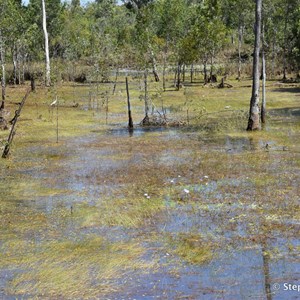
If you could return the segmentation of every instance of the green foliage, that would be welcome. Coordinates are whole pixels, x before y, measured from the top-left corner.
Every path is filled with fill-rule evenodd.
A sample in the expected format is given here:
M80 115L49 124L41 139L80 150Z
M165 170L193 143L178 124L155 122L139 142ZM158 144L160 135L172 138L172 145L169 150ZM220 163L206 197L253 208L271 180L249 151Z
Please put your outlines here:
M75 0L68 4L59 0L48 0L46 4L47 18L47 27L49 35L50 57L74 63L81 63L94 66L98 70L108 72L111 68L126 67L142 69L149 68L157 60L158 70L160 65L189 64L206 63L209 68L210 63L217 64L228 61L228 57L235 58L237 54L237 46L238 30L242 30L243 40L243 51L247 57L251 57L250 45L253 43L254 1L230 0L212 0L199 1L191 0L124 0L122 6L116 0L98 0L81 6L79 1ZM25 64L25 58L31 62L40 64L44 59L44 42L42 28L41 0L30 0L28 6L23 6L19 0L3 0L0 4L0 21L1 35L8 49L15 49L22 56ZM285 54L290 70L298 71L300 58L299 23L299 0L285 1L264 0L265 45L267 58L280 66ZM12 51L6 51L8 55L8 61L12 61Z

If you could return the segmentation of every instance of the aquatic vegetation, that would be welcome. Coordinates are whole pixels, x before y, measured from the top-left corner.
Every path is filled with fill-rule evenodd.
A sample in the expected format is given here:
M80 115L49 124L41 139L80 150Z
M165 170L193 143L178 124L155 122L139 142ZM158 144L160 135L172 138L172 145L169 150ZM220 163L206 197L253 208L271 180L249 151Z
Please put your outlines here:
M189 111L190 124L182 128L137 128L130 134L126 127L126 101L123 86L110 99L107 126L105 110L96 95L89 106L89 92L94 86L61 86L56 88L61 104L58 111L59 139L56 143L56 111L49 108L56 91L38 88L28 101L21 116L11 154L8 160L0 160L1 195L0 216L0 270L8 276L0 279L0 297L81 298L95 298L101 296L119 299L126 294L130 298L140 292L150 297L166 295L166 289L175 298L184 295L201 299L203 291L217 297L221 294L226 298L246 297L255 293L263 297L265 291L256 282L264 280L262 263L266 258L272 270L270 281L297 278L299 242L298 237L300 217L299 206L299 122L297 96L277 91L272 82L268 87L270 97L268 122L264 131L253 133L244 132L245 116L240 112L247 109L248 81L234 83L234 89L224 91L196 86L189 87L188 97L193 100ZM187 112L183 109L186 99L182 92L167 91L161 94L167 113L179 120L185 120ZM138 90L132 90L132 113L136 123L142 120L144 113ZM231 285L222 285L222 293L216 290L216 281L251 285L251 291L246 290L243 295ZM10 88L7 94L16 100L24 91ZM188 289L184 278L188 278L198 284ZM109 88L109 83L99 87L102 93ZM198 106L205 107L205 112L199 116ZM0 132L0 138L5 140L5 132ZM235 275L245 272L247 278Z
M203 238L200 234L186 233L179 233L174 237L169 237L169 242L170 248L169 252L173 253L189 263L194 264L199 264L208 263L213 258L213 254L212 245L207 241L203 240Z
M83 239L50 241L45 243L23 242L10 242L4 243L1 248L1 268L9 268L16 274L7 288L7 292L13 295L34 295L40 297L61 297L65 298L80 297L96 297L103 296L110 292L118 290L118 286L113 282L118 278L131 271L145 272L154 266L145 261L141 257L145 249L134 243L112 243L98 236L87 236Z
M135 228L147 224L147 222L162 210L164 209L164 202L158 198L152 198L148 196L144 198L142 197L129 197L127 198L122 198L104 199L96 206L88 206L90 205L79 206L74 215L75 219L77 217L82 220L81 223L83 227L100 226L121 226L127 228Z

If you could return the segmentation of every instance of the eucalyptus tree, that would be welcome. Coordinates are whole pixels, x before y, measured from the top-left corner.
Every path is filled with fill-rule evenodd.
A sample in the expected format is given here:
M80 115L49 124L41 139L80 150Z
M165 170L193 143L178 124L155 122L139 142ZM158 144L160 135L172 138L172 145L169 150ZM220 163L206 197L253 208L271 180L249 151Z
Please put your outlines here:
M149 124L149 114L151 110L152 106L151 98L149 97L148 86L148 68L152 65L152 72L154 76L155 81L159 81L159 76L157 71L156 60L153 49L155 40L155 32L153 12L154 6L150 4L140 6L136 14L136 19L134 37L133 41L135 46L135 63L137 68L143 72L144 90L145 116L143 120L143 124Z
M45 60L46 66L45 64L46 69L45 80L45 84L46 86L50 86L51 82L51 72L50 63L49 48L48 33L47 28L47 24L46 17L47 19L46 13L45 0L42 0L42 13L43 23L42 21L43 27L44 36L45 48Z
M59 44L61 48L61 56L64 60L69 61L75 62L85 57L87 57L92 54L92 49L94 45L91 45L91 38L92 32L91 28L92 20L91 16L89 16L85 9L73 1L70 5L66 6L62 13L61 18L63 25L59 34L56 38L57 40L57 44Z
M260 50L261 28L262 6L262 0L256 0L255 17L255 38L253 58L253 77L252 90L252 94L250 102L250 109L248 123L247 130L251 131L260 129L259 105L259 62Z
M295 16L296 20L293 27L293 33L295 37L293 52L295 60L297 66L297 70L298 74L297 75L299 80L300 76L300 4L298 8L295 12Z
M156 33L158 16L157 11L157 6L155 2L150 0L145 0L143 1L126 1L126 6L131 13L132 18L135 20L135 24L132 42L135 49L135 55L136 57L135 62L137 63L138 67L146 69L151 66L153 75L156 82L160 81L160 77L157 68L157 54L160 42L157 38L157 34Z
M164 60L163 67L163 85L165 90L165 71L168 63L176 63L176 71L177 81L176 85L178 90L180 87L180 77L181 67L184 62L184 54L187 52L181 47L185 47L185 43L183 40L187 34L189 26L190 12L188 4L186 0L161 0L157 2L157 15L159 16L157 24L157 36L161 39L162 43Z
M238 81L241 79L243 58L242 57L245 34L248 41L248 36L253 34L253 13L252 15L254 1L232 0L223 0L221 3L222 18L224 23L228 29L232 31L232 36L236 35L235 32L237 33L237 40L238 44L237 51L238 61L237 76ZM234 38L232 37L232 43L234 43Z
M288 70L293 70L297 64L297 40L299 36L297 29L297 25L299 22L299 18L300 0L287 0L283 1L277 0L265 0L263 6L265 31L265 53L270 62L270 74L274 77L276 73L281 74L283 79L286 80Z
M1 78L2 96L0 110L3 110L5 106L6 94L6 61L7 51L10 47L12 49L15 42L20 35L19 29L20 19L21 19L20 8L18 5L17 1L11 0L2 0L0 3L0 52L1 74Z
M289 42L288 44L289 50L289 62L292 67L292 71L296 71L299 77L300 65L300 0L292 0L290 4L290 15L288 19L288 20L290 24L290 28L288 38L287 38Z
M203 64L204 81L205 83L213 78L215 60L217 56L227 43L228 39L227 29L222 19L221 10L217 3L214 1L206 1L195 6L196 16L190 24L189 30L185 38L187 40L185 44L186 46L186 53L190 52L189 58L195 57L193 59L201 60ZM208 66L210 66L210 74L208 77Z
M89 51L88 58L91 65L93 65L97 78L98 75L102 76L102 80L107 80L111 69L117 73L120 66L127 66L134 61L134 49L132 40L135 24L135 13L129 10L124 6L117 6L116 1L108 0L102 0L88 5L85 10L86 20L85 22L87 31L86 32L89 36L88 45L84 48Z
M62 19L62 15L65 8L65 4L63 4L58 0L30 0L27 11L28 19L28 28L35 32L34 43L29 43L31 44L30 53L30 60L35 61L40 60L43 56L46 62L46 66L45 81L46 85L49 85L51 79L49 74L50 66L50 60L53 56L57 56L61 54L62 49L59 37L63 27ZM47 35L48 37L48 48L47 45Z

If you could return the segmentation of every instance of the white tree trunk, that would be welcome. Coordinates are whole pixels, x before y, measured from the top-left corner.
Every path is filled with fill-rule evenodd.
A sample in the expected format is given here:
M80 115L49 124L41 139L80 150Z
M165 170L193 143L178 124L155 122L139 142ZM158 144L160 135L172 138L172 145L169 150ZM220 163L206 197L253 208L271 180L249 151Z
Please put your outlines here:
M265 55L264 36L264 24L262 24L262 95L261 114L261 122L264 123L265 123L266 110L266 64Z
M42 6L43 24L43 28L45 44L45 53L46 69L45 84L46 86L50 86L51 82L51 73L50 64L49 51L48 36L46 20L46 15L45 0L42 0Z
M260 129L259 106L259 69L259 60L260 48L261 26L262 1L263 0L256 0L256 10L255 33L255 44L254 48L253 67L253 75L252 94L250 104L250 108L248 124L247 130L256 130Z
M2 110L4 109L6 94L6 86L5 71L6 73L5 66L5 59L4 44L1 31L0 29L0 60L1 64L2 74L1 78L2 78L1 82L2 92L2 99L0 107L0 110Z

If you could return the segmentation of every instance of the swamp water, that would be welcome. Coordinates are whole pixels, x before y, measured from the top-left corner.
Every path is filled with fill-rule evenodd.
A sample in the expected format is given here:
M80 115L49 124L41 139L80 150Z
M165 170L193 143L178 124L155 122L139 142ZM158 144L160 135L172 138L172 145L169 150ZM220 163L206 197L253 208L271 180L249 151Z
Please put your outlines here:
M299 136L292 129L293 124L288 128L289 150L285 151L284 145L277 141L267 141L271 148L266 148L266 138L226 135L204 136L196 132L185 132L179 129L165 130L144 130L140 128L129 135L127 130L117 129L93 131L87 135L66 139L62 142L38 146L30 145L15 153L11 159L1 165L0 250L0 299L7 299L264 299L300 299L300 292L291 289L286 291L284 284L300 284L299 233L299 177L300 155L296 141Z

